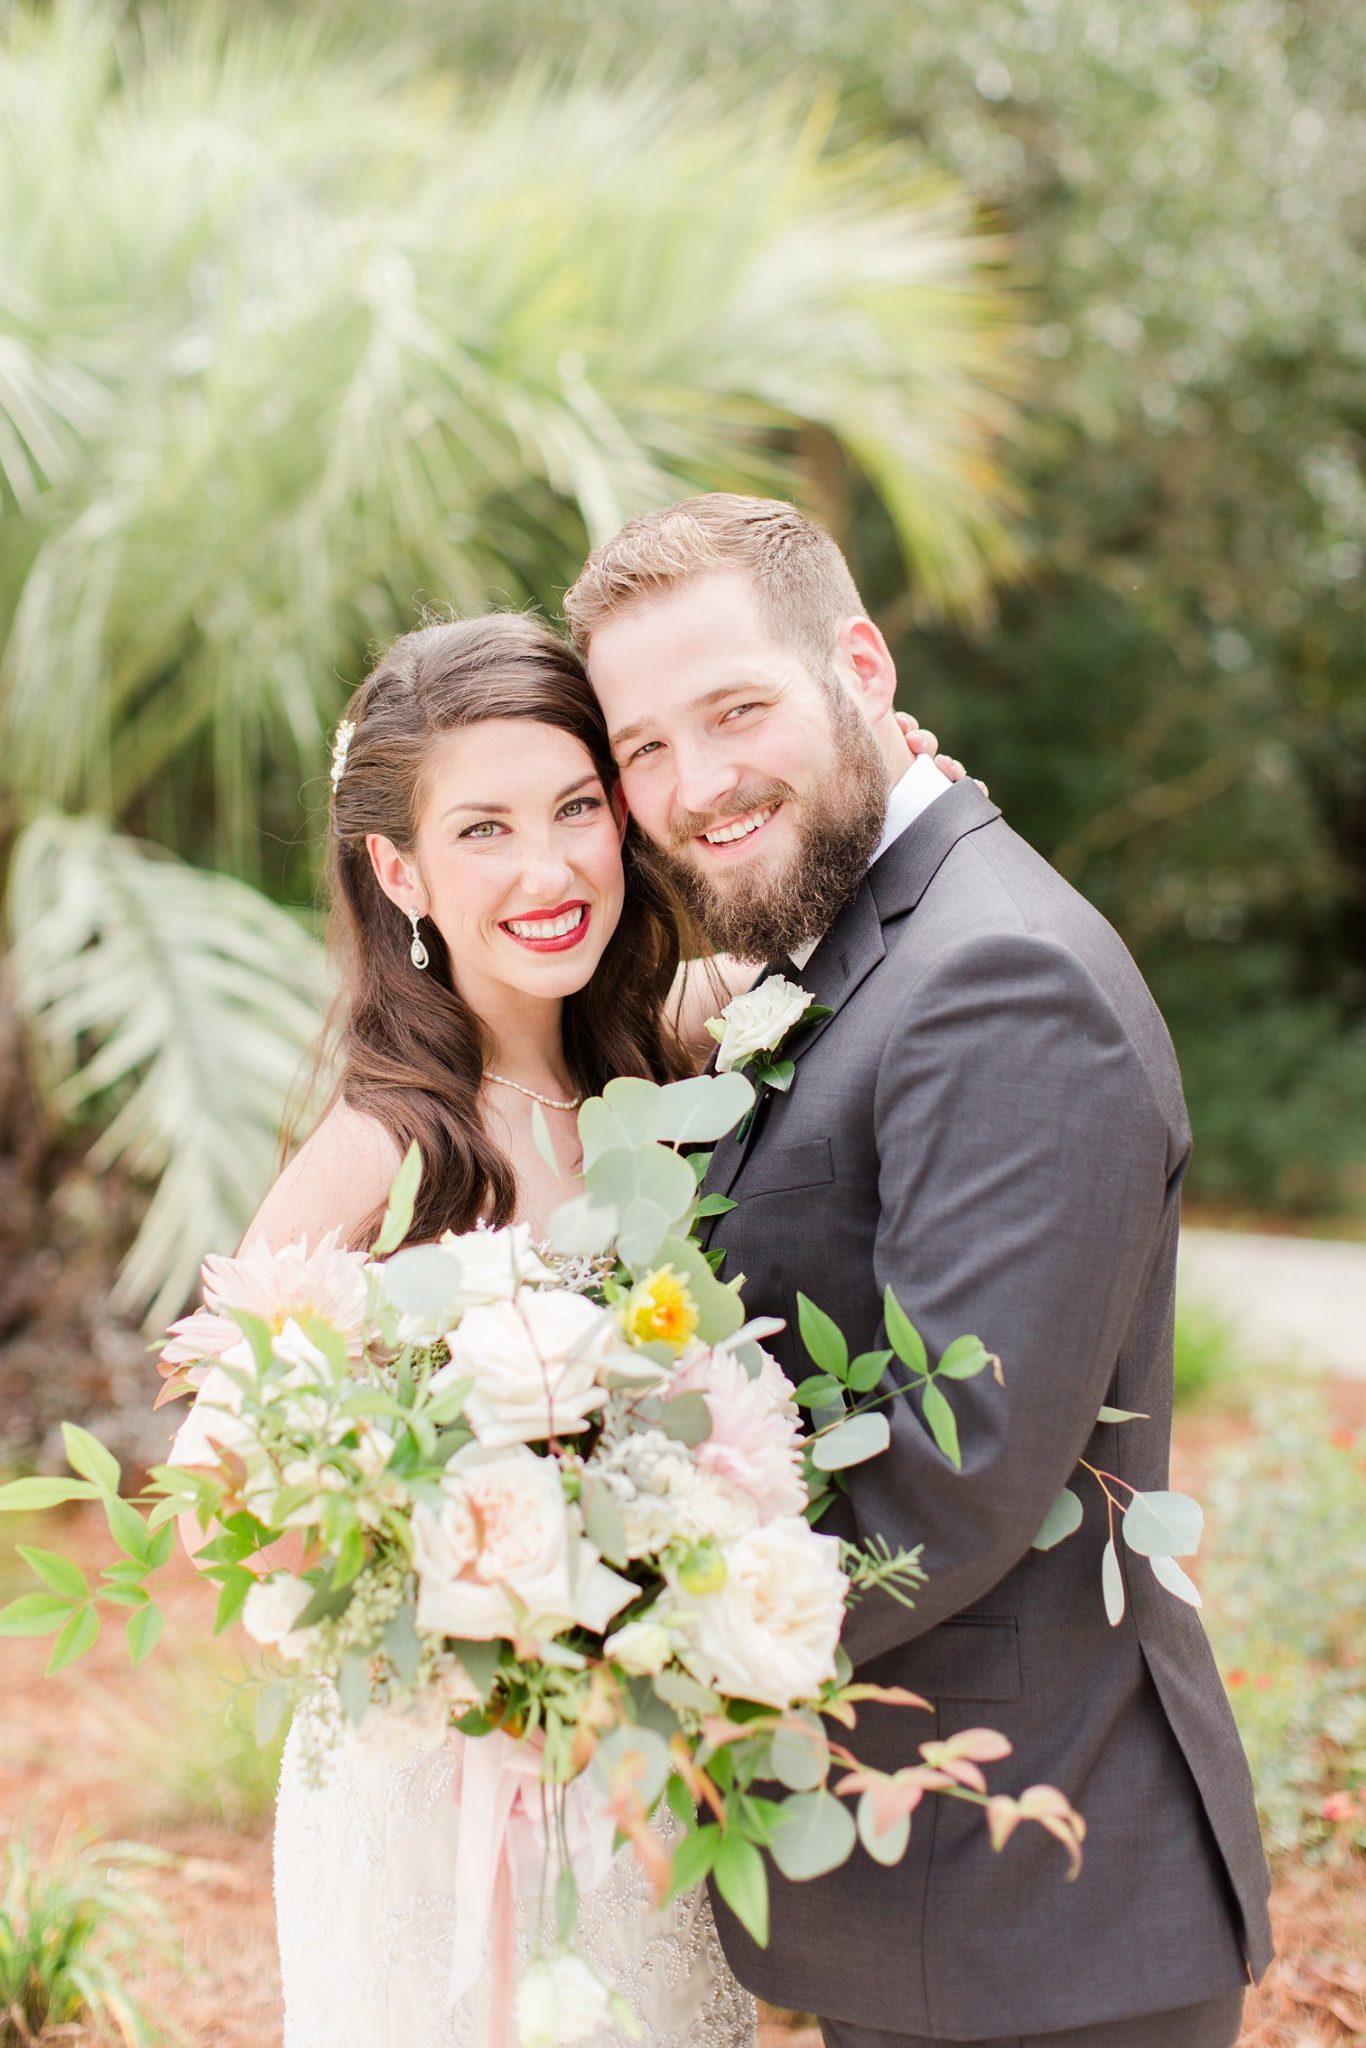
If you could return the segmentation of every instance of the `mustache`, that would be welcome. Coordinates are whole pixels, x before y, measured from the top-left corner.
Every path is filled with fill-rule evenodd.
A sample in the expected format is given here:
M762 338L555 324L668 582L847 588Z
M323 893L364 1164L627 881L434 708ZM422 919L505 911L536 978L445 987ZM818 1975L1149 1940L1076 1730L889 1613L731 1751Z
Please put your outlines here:
M694 838L731 820L745 816L756 810L794 799L796 794L789 785L773 782L766 785L754 784L741 786L728 801L724 809L703 813L681 813L670 822L669 841L672 850L681 852Z

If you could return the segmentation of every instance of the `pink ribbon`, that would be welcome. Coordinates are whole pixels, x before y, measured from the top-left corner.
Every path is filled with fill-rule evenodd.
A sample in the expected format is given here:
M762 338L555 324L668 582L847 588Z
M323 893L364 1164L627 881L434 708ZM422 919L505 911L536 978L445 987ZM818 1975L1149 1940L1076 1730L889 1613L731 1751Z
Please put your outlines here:
M516 1901L519 1896L539 1897L546 1874L547 1843L542 1809L553 1820L552 1788L542 1787L540 1742L495 1733L480 1737L450 1736L456 1759L453 1793L459 1808L455 1878L455 1926L449 1977L449 1996L453 2004L471 1991L483 1973L486 1939L490 1954L490 2000L488 2048L515 2048ZM572 1782L566 1796L566 1832L570 1862L582 1890L601 1882L612 1860L613 1824L587 1787L586 1774Z

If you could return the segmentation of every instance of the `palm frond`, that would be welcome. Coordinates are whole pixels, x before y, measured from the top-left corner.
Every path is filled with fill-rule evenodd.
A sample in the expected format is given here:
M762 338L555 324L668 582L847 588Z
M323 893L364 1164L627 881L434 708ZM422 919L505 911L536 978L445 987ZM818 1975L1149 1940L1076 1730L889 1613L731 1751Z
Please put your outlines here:
M235 879L197 870L91 820L43 817L28 826L14 849L9 900L16 1001L35 1043L37 1072L56 1115L73 1122L104 1121L94 1157L156 1182L156 1192L121 1272L117 1298L162 1324L188 1298L204 1253L233 1244L270 1180L281 1108L320 1025L328 984L318 943L295 918Z
M805 493L797 429L828 429L885 500L925 607L970 613L1015 562L1007 449L1019 357L997 244L978 230L966 200L904 149L834 144L821 107L645 77L619 83L525 73L490 92L429 77L377 80L372 58L334 49L304 22L199 7L90 50L95 0L61 0L24 16L19 90L0 85L0 246L7 254L3 304L23 304L32 364L43 336L89 335L87 354L61 346L108 402L67 410L74 441L46 439L31 368L10 407L28 426L4 441L5 355L0 346L0 446L41 518L0 508L0 551L23 565L8 591L0 574L0 726L12 779L43 804L140 820L149 801L182 852L252 873L263 825L292 830L300 780L322 775L327 730L372 641L408 627L423 600L470 610L534 599L553 608L588 546L634 512L702 487Z

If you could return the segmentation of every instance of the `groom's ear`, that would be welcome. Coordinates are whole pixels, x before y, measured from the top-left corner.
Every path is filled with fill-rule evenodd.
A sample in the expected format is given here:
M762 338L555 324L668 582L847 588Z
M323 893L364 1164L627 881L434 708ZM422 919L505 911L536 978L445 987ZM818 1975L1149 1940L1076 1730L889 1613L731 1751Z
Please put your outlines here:
M623 788L618 780L613 786L609 800L617 823L619 839L624 842L629 820L629 811Z
M882 633L867 617L855 616L846 620L839 630L836 649L836 664L847 687L870 724L875 725L893 710L896 691L896 673L895 664Z

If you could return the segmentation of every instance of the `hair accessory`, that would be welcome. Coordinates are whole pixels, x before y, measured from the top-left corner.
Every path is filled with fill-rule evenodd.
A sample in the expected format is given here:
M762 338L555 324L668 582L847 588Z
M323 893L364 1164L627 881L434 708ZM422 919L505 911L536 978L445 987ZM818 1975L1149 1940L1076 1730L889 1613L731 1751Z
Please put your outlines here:
M343 720L337 728L332 748L330 778L332 789L335 794L345 770L350 745L357 729L355 721Z
M412 929L412 939L409 951L412 963L420 972L429 966L429 953L419 933L420 915L415 908L409 908L406 914L410 918Z

